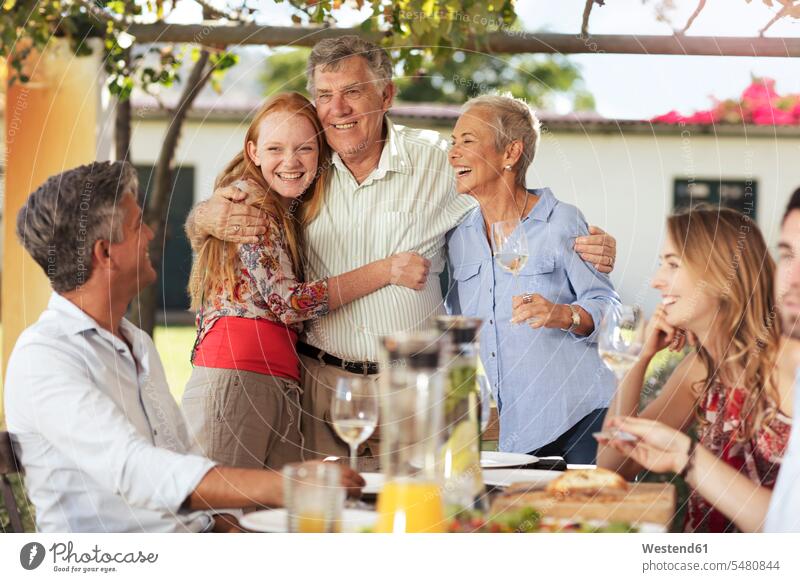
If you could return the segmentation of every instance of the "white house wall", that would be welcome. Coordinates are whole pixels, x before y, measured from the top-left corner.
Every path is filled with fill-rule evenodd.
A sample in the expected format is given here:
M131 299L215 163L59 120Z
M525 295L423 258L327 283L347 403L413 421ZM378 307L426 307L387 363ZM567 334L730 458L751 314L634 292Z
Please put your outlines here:
M800 138L724 136L626 133L580 133L555 131L544 135L528 177L529 186L550 186L558 198L578 206L591 224L599 225L615 235L618 241L618 260L613 279L625 302L642 302L650 311L657 302L657 295L649 288L664 230L664 219L672 211L674 178L718 178L740 180L753 179L757 184L757 219L770 245L775 247L783 209L791 192L800 185ZM231 121L188 121L177 154L178 164L194 166L195 172L195 202L209 197L216 174L241 149L246 125ZM150 145L162 141L164 122L160 120L139 120L133 130L133 159L137 164L154 163L159 152Z

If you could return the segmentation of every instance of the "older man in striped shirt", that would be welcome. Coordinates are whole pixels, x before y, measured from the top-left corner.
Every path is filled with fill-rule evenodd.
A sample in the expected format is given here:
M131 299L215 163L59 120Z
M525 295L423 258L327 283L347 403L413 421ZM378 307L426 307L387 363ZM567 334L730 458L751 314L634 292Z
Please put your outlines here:
M448 143L435 131L414 129L393 124L386 115L397 91L392 81L393 64L383 48L353 35L319 41L308 60L308 90L313 99L328 142L334 152L332 178L322 211L306 232L308 280L333 276L398 252L417 252L432 261L428 281L420 292L391 285L310 323L298 348L303 368L304 432L307 456L345 455L348 447L334 434L330 417L331 400L339 377L368 376L377 381L381 336L425 327L432 316L444 313L440 282L445 260L445 236L476 204L473 198L457 194L453 175L447 160ZM210 200L200 204L187 223L187 231L195 244L210 235L234 242L256 242L264 230L258 210L243 202L247 195L234 189L218 190ZM614 239L598 229L578 246L584 259L610 271L616 252ZM377 456L374 440L364 446Z

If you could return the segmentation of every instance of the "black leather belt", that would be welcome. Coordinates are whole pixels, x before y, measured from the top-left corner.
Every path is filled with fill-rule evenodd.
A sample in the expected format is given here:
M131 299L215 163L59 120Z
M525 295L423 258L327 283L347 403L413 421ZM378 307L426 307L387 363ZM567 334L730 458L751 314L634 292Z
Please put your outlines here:
M375 375L379 372L377 363L365 361L361 362L357 361L349 361L341 359L315 347L303 342L297 342L297 350L299 354L319 361L324 364L333 366L354 374L367 375Z

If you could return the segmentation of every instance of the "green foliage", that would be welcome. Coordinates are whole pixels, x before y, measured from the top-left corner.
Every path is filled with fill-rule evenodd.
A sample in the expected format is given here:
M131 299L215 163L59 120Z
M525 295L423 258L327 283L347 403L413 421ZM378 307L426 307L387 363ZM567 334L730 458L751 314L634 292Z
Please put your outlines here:
M16 474L9 477L16 501L18 507L20 511L24 532L35 532L35 524L34 507L27 497L22 480L19 475ZM5 533L10 531L10 520L6 509L2 502L2 497L0 497L0 533Z
M125 32L126 25L144 18L162 20L168 15L167 6L163 0L93 0L66 2L59 0L0 0L0 56L10 57L12 73L10 81L29 82L23 71L23 63L31 52L44 50L53 37L67 38L74 53L78 56L91 54L92 50L86 39L98 38L103 40L104 67L108 75L108 88L111 94L122 100L129 98L135 86L152 93L160 87L170 87L180 80L179 71L187 56L195 58L196 50L187 53L187 48L169 44L149 47L145 50L133 51L131 46L135 39ZM211 86L218 90L225 71L236 64L238 56L226 50L217 50L211 57ZM171 11L177 1L167 4Z
M303 47L275 53L265 60L265 65L259 77L266 95L271 95L277 93L294 91L307 96L305 67L311 50Z
M454 51L451 58L434 63L430 62L414 74L398 79L399 100L411 102L461 103L477 95L493 91L510 92L515 96L524 98L534 107L551 107L553 96L563 95L571 99L574 109L594 109L594 101L591 95L584 89L579 68L563 56L517 56L506 58L483 54Z
M427 62L450 59L455 48L464 46L470 41L475 41L479 47L485 40L485 34L496 31L512 31L517 19L512 0L301 0L276 0L288 3L298 11L293 18L295 24L335 24L334 10L346 4L359 9L367 6L371 8L371 16L361 24L360 29L365 32L382 34L383 44L387 48L396 50L396 61L402 64L406 74L413 74Z
M511 92L515 96L524 98L535 107L552 107L552 98L560 94L572 100L574 110L594 110L594 98L584 89L579 67L563 56L518 56L506 58L483 54L469 53L455 50L448 59L429 60L412 75L399 76L395 80L398 87L397 101L405 102L459 104L474 96L494 90ZM295 91L305 94L306 77L304 73L310 49L300 48L276 53L267 58L260 79L267 95L287 91Z

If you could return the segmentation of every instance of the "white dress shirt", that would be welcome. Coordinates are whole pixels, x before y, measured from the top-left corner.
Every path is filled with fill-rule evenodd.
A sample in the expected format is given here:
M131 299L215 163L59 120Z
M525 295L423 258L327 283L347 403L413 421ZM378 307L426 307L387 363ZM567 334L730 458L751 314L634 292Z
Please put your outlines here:
M787 450L783 458L771 499L768 513L764 528L764 532L791 532L800 533L800 421L793 422ZM795 379L794 396L794 409L800 411L800 375Z
M41 532L167 532L208 530L214 523L209 513L183 511L181 505L215 463L194 452L179 408L170 394L161 362L150 337L125 319L121 323L121 331L133 349L105 329L70 301L54 292L42 317L22 333L9 359L5 388L5 407L8 429L24 470L27 492L36 509L37 529Z
M395 125L387 119L387 138L377 168L359 185L337 153L333 155L332 177L320 214L306 230L307 252L306 279L310 281L338 275L399 252L417 252L432 261L426 286L420 292L393 284L309 322L306 342L339 357L353 361L377 361L381 352L380 336L425 327L431 317L444 313L440 278L445 262L445 234L457 225L477 203L471 196L456 194L454 175L447 158L448 144L438 132Z

